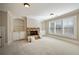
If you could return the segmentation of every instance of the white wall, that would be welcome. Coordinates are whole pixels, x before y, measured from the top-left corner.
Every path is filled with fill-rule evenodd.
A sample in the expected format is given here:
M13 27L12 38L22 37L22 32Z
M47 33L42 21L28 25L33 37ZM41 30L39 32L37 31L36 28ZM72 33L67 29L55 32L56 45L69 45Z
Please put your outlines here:
M33 27L31 28L36 27L34 28L40 27L40 22L37 20L27 17L27 27Z
M46 23L47 25L46 21L42 21L41 24L41 33L42 37L44 35L46 35Z

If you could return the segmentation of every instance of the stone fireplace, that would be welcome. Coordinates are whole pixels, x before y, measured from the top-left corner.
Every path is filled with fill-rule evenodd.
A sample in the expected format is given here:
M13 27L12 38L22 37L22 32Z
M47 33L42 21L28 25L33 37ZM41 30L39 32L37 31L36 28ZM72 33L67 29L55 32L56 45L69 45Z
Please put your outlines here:
M36 38L34 39L36 40L40 38L39 32L40 34L40 28L27 28L27 35L28 39L27 37L28 42L31 42L32 41L32 37Z

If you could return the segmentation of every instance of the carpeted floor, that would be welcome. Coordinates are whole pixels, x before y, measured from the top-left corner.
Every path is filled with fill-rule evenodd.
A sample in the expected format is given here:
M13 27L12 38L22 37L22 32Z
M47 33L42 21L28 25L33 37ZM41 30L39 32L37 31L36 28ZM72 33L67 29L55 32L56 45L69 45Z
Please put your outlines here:
M34 40L34 38L31 43L27 43L25 40L17 41L12 42L11 44L3 48L0 48L0 54L3 55L72 55L79 54L79 46L71 43L56 39L48 37L44 37L38 40Z

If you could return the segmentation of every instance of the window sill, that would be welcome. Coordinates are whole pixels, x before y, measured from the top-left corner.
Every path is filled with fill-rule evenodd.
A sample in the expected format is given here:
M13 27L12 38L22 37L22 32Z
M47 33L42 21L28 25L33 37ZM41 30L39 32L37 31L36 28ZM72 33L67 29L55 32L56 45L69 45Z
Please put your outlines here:
M78 39L76 38L72 35L67 35L69 36L62 34L58 34L54 33L56 34L52 33L47 34L50 35L61 37L71 39Z

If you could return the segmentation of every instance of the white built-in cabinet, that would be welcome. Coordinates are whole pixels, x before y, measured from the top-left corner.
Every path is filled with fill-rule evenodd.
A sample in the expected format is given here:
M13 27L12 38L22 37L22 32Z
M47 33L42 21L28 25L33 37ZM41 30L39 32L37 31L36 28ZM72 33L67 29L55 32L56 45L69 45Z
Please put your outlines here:
M23 18L17 18L13 20L13 40L27 39L26 38L26 28L27 26L26 21L27 21L26 17L21 17Z

